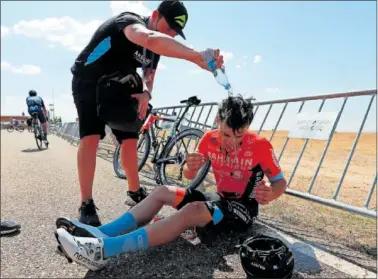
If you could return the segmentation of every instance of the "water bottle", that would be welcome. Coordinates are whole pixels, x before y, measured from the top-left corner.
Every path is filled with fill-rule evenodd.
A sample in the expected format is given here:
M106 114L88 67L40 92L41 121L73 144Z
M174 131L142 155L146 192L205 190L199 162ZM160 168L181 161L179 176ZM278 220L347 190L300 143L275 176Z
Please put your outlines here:
M232 96L233 92L231 85L228 80L228 78L224 70L225 69L217 68L216 68L215 64L215 60L211 60L208 64L209 68L211 69L214 76L217 82L227 90L230 96Z

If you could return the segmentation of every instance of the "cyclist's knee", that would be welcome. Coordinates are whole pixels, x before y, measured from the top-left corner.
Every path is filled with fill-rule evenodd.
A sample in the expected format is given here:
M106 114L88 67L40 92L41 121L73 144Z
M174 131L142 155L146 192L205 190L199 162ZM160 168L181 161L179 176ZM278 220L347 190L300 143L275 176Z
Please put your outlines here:
M212 216L205 202L204 202L196 201L198 202L193 202L189 203L186 205L179 211L182 216L182 221L183 219L185 223L192 225L199 226L204 226L209 223L212 219Z
M174 203L176 199L177 195L177 187L171 186L162 186L155 188L150 195L151 196L153 196L158 200L162 202L166 205L174 206Z
M100 138L100 136L98 135L89 135L91 136L86 136L81 139L80 142L79 149L92 150L97 150Z

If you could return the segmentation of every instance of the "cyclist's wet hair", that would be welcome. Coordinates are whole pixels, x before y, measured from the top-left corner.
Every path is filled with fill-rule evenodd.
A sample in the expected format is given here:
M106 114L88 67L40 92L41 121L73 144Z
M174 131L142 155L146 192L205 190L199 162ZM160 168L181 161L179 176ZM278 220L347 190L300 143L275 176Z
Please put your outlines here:
M245 99L240 95L236 96L230 96L219 103L218 108L218 114L219 120L225 123L228 127L232 129L234 133L240 129L250 125L254 117L253 112L253 105L250 101Z

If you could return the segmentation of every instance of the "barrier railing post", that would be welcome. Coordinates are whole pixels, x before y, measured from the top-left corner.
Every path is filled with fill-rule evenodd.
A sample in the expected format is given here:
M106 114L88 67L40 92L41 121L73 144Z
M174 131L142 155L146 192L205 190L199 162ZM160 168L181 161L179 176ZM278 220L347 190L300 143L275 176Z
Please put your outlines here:
M361 133L363 129L368 115L373 101L375 97L375 95L373 95L369 103L363 119L361 124L357 135L356 136L351 150L346 163L341 177L337 185L336 190L332 198L332 199L336 200L338 196L342 184L344 180L344 178L348 169L353 155L359 140Z

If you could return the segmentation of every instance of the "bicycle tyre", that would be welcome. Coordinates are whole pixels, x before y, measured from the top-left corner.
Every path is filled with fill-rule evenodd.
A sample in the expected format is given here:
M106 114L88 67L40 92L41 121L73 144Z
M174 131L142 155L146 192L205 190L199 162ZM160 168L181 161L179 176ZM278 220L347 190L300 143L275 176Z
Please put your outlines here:
M167 157L172 149L175 145L175 141L179 141L182 138L189 136L196 136L200 138L202 138L204 134L202 130L192 128L184 130L178 134L175 138L177 140L171 140L166 147L160 157L160 159ZM209 160L205 163L205 164L200 170L197 175L192 181L186 188L189 189L196 189L203 181L206 177L209 171L210 167L211 164ZM163 163L159 164L159 175L163 185L170 185L170 184L167 179L166 173L165 172L166 166L167 164L163 162Z
M141 139L144 139L145 143L145 148L142 160L138 161L138 172L142 169L146 162L148 158L150 152L151 144L151 140L148 131L145 131L139 135L142 135ZM126 175L123 169L121 170L119 163L120 161L120 154L121 146L122 145L118 144L114 153L113 158L113 167L114 171L119 178L123 179L127 179ZM137 148L138 148L142 141L138 140L138 143Z
M38 128L34 128L34 134L37 146L39 150L42 150L42 140L38 138L41 137L41 133L40 135L39 130Z
M21 133L22 132L24 132L24 128L25 127L21 126L16 130Z
M7 130L10 134L11 133L14 131L14 128L12 127L8 127Z

